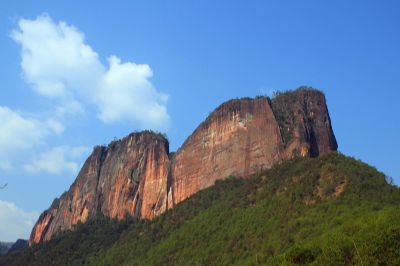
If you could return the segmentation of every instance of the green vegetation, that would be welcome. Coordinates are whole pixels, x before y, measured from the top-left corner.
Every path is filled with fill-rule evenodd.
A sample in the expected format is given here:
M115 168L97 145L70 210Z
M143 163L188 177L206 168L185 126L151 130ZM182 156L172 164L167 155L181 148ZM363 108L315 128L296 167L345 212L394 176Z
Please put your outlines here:
M97 265L299 265L400 265L400 190L386 182L386 177L375 169L361 162L336 153L331 153L322 157L297 159L282 163L249 179L230 178L216 182L215 186L199 192L153 221L126 220L119 222L101 217L94 218L85 224L77 225L74 231L66 232L52 240L15 255L9 255L0 259L0 265L78 265L82 264Z

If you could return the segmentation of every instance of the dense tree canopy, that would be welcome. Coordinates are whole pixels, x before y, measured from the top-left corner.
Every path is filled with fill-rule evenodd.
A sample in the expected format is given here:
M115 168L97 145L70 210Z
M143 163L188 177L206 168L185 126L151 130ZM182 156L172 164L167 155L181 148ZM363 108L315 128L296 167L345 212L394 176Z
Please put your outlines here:
M73 231L62 233L52 240L25 250L18 254L12 254L0 259L0 264L15 265L35 264L40 265L122 265L305 265L400 265L400 192L398 188L388 183L385 176L374 168L353 159L334 152L318 158L305 158L282 162L271 169L245 179L231 177L223 181L217 181L215 186L199 192L153 221L135 220L128 218L120 222L103 217L97 217L84 224L77 225Z

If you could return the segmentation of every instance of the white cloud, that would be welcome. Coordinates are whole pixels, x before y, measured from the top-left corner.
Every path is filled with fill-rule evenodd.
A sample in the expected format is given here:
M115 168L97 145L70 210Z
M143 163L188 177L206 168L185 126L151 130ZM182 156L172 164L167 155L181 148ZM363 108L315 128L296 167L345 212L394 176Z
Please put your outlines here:
M44 152L39 155L34 157L29 164L24 164L24 169L31 174L46 173L57 175L64 173L68 173L75 174L78 172L80 165L76 161L90 150L86 147L78 147L58 146Z
M68 98L74 93L69 90L82 90L89 89L103 73L104 69L98 59L98 55L88 46L84 44L84 35L71 26L63 22L55 24L48 15L43 15L34 20L19 19L19 29L12 32L11 36L15 41L21 45L22 50L21 54L22 60L21 64L26 80L33 85L35 90L42 95L53 98Z
M0 106L0 148L0 162L4 165L9 165L11 164L6 162L22 150L26 150L31 148L39 143L48 135L48 128L40 122L32 118L24 117L18 113L6 107Z
M89 150L85 147L78 147L60 146L51 148L41 152L49 146L47 143L52 134L61 135L65 129L64 125L56 119L52 118L39 120L19 113L4 106L0 106L0 171L11 173L24 169L27 173L34 174L46 172L52 174L70 173L74 174L79 170L80 164L78 163Z
M115 56L110 57L108 67L101 63L97 54L89 45L85 44L85 35L72 26L68 25L64 22L54 23L48 15L43 15L33 20L23 19L19 20L19 28L12 32L11 37L21 45L22 68L26 81L31 84L36 92L57 102L59 115L66 112L81 113L84 105L93 104L97 107L99 119L106 123L111 123L125 121L136 123L142 128L165 129L169 121L169 117L166 107L168 96L158 91L149 80L153 73L147 64L136 64L131 62L123 63ZM68 106L72 106L71 110Z
M167 94L159 93L148 80L152 75L152 71L148 65L129 63L121 63L121 60L115 56L111 56L109 59L110 68L105 74L102 79L97 100L100 107L100 119L106 123L110 123L122 120L138 121L145 126L156 127L168 121L169 117L165 106L168 98Z
M59 121L53 118L51 118L46 121L47 126L55 133L58 135L62 134L64 132L65 128Z
M68 100L59 104L56 109L56 115L60 117L60 116L71 115L81 115L85 113L84 108L82 105L82 104L75 100Z
M17 240L19 238L28 239L35 222L39 215L36 211L30 212L26 212L20 209L13 203L8 202L0 200L0 231L1 241L8 241L12 242Z

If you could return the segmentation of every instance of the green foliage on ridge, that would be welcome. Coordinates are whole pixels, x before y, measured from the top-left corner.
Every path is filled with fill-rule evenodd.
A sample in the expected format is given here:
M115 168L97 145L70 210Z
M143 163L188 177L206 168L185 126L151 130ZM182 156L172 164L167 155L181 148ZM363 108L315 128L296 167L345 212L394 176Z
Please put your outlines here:
M361 162L336 153L331 153L318 158L303 158L284 162L249 179L230 178L216 182L215 186L197 193L171 210L150 222L129 219L119 222L102 217L97 217L84 224L77 225L74 231L66 232L52 240L15 255L10 255L0 259L0 264L15 265L160 265L363 265L400 265L400 190L386 182L386 177L375 169Z

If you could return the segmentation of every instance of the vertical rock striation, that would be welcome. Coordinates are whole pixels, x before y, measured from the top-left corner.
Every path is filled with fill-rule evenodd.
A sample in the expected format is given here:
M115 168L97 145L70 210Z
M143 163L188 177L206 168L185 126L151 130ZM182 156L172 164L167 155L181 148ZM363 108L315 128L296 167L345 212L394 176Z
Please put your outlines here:
M324 94L319 91L308 88L300 88L297 90L279 94L271 100L267 97L247 98L229 101L219 106L193 133L176 153L172 161L172 187L174 203L177 204L199 190L213 185L215 181L232 175L245 177L270 167L277 162L283 159L288 159L298 156L309 156L314 157L337 149L336 139L333 133Z
M282 142L285 148L285 158L290 158L294 156L310 156L315 157L326 153L332 150L337 150L337 143L333 132L324 94L317 90L305 87L292 91L280 93L272 99L271 106L280 130L282 138Z
M172 166L173 196L175 205L199 190L213 185L215 180L227 177L231 175L238 176L246 176L266 168L270 168L273 164L281 159L281 134L267 97L260 97L256 99L248 98L228 101L217 108L210 115L194 132L174 155Z
M228 101L217 108L210 115L193 133L173 156L169 153L169 143L162 135L149 132L133 133L119 141L115 141L106 147L96 147L85 163L72 186L42 214L34 227L29 241L30 245L49 239L59 231L70 229L79 222L83 222L99 213L112 218L122 219L128 215L150 220L200 190L213 185L216 180L225 178L231 175L246 177L263 169L269 168L280 160L289 159L295 156L318 156L337 149L336 139L333 133L324 95L319 91L307 88L301 88L296 91L281 93L272 99L266 97L246 98Z
M31 234L30 244L48 240L58 231L69 229L79 222L85 222L88 218L100 213L112 218L122 219L127 215L151 219L167 209L168 188L167 187L169 174L168 141L160 135L148 132L134 133L121 140L112 142L108 147L95 147L92 153L86 161L75 181L71 186L68 192L64 193L60 198L55 200L48 210L42 213Z

